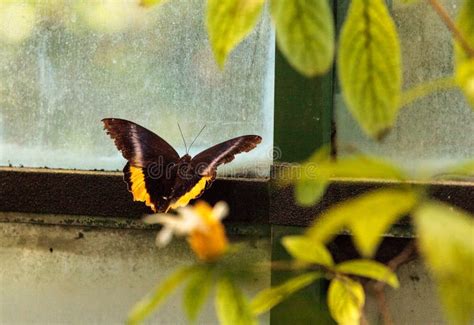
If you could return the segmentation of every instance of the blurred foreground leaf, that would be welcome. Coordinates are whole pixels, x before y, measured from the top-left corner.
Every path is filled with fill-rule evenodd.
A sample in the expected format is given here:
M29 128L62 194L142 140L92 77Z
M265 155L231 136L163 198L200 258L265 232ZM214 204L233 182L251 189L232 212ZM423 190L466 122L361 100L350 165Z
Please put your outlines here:
M285 56L291 65L300 73L308 77L322 74L328 71L331 67L333 62L335 42L333 12L327 0L271 0L271 12L276 28L277 43L281 51Z
M354 155L345 157L339 158L330 165L328 174L332 177L345 178L359 178L393 180L402 180L406 178L405 174L401 169L379 157L374 157L363 155Z
M168 0L140 0L139 2L140 6L145 7L150 7L155 6L164 2Z
M183 299L185 310L188 317L193 322L198 316L199 312L206 300L212 287L213 283L213 276L211 268L203 266L202 269L197 271L192 274L185 289Z
M218 64L222 69L229 54L253 29L261 15L264 0L207 0L207 14L206 21L209 38L214 55Z
M467 160L469 161L465 161L458 164L445 169L445 170L435 176L435 178L440 179L464 179L474 177L474 160Z
M472 109L474 109L474 57L470 56L460 44L459 42L455 42L456 80L459 86L462 90ZM474 0L465 0L460 10L460 11L457 23L458 27L471 49L474 49Z
M290 175L295 181L295 197L298 203L302 206L312 206L323 196L329 183L329 176L321 166L327 165L330 159L330 146L324 146L314 152L310 158L306 160L303 164L291 170L292 174Z
M342 28L339 45L338 68L340 81L344 98L349 110L357 121L365 133L373 138L380 139L391 129L396 120L398 114L402 81L400 40L394 23L384 0L353 0Z
M294 167L287 170L295 180L295 196L298 203L302 206L311 206L317 203L321 199L330 183L330 178L354 178L373 179L402 180L406 178L405 173L397 167L390 163L380 158L362 155L358 155L343 157L336 159L331 159L330 154L330 149L327 145L318 150L311 157L298 167Z
M462 6L459 12L459 14L457 21L457 25L463 36L472 49L474 46L474 0L464 0ZM465 52L465 51L459 43L460 42L455 42L455 53L456 63L459 64L469 60L469 54Z
M297 181L295 185L295 197L299 205L305 207L309 207L315 205L324 195L330 182L329 183L329 178L320 177L318 178L303 178Z
M415 222L419 239L419 246L422 254L437 283L438 292L448 318L452 324L471 324L474 320L474 225L473 216L444 204L434 202L430 202L421 206L415 213Z
M154 311L156 310L166 297L170 295L176 288L179 285L191 275L199 269L195 266L190 266L178 270L163 282L156 287L152 293L138 302L132 309L128 316L127 323L130 324L139 324Z
M461 63L458 63L456 70L456 81L459 86L462 90L464 94L472 109L474 109L474 59L470 59L472 60L467 60Z
M237 325L258 324L252 313L248 301L240 289L227 277L223 277L218 282L216 296L216 311L221 325Z
M341 278L336 278L331 281L328 292L328 306L332 316L339 324L358 325L365 300L364 290L361 284L346 277Z
M352 233L355 246L362 255L366 257L372 256L375 252L382 239L381 237L397 220L406 215L413 209L418 202L419 197L417 192L412 190L398 189L382 189L366 193L352 199L347 200L325 211L307 231L307 235L318 241L325 243L329 241L343 228L348 228Z
M306 236L287 236L282 239L282 243L286 250L296 259L304 262L321 265L329 267L333 266L334 262L332 257L330 253L324 245L320 242L315 241L310 238Z
M258 293L254 298L251 303L251 308L254 314L258 315L266 312L297 291L309 285L319 278L323 277L323 274L319 272L310 272L290 279L283 283L277 286L270 288L268 288Z
M336 271L348 274L360 276L387 283L388 284L395 288L399 288L399 282L396 274L391 271L388 267L382 264L372 260L356 259L358 260L352 260L340 263L335 268Z

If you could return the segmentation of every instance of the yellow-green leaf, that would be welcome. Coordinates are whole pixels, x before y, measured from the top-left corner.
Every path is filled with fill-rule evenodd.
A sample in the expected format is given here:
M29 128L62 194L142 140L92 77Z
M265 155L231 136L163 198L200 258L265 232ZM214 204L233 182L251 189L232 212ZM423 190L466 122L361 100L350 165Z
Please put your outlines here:
M470 160L460 164L451 169L450 172L451 172L460 176L474 176L474 160Z
M145 7L150 7L155 6L162 3L163 2L167 0L140 0L139 5Z
M436 174L436 178L440 179L463 179L470 178L474 176L474 160L468 160L455 165L451 167L447 168L437 175Z
M128 315L127 324L139 324L154 311L155 311L167 296L171 294L173 290L192 274L197 271L197 266L192 266L190 267L186 267L179 270L174 273L167 279L162 283L156 287L152 293L148 296L139 301L132 309Z
M225 325L249 325L258 324L250 308L250 306L246 298L240 289L228 278L221 278L218 282L217 287L215 304L216 302L216 309L220 324Z
M296 259L304 262L321 265L329 267L333 266L334 262L332 257L330 253L325 246L321 242L313 240L306 236L287 236L282 239L282 243L286 250Z
M335 270L338 272L355 275L368 278L387 283L388 284L395 288L399 288L399 282L397 277L395 273L393 272L385 265L372 260L358 259L356 260L352 260L340 263L341 264L336 265Z
M333 62L334 56L335 39L334 34L334 23L333 14L330 6L328 0L270 0L272 18L275 21L277 42L279 48L293 67L302 74L308 77L322 74L328 71L331 67Z
M330 146L324 146L314 152L310 158L306 160L303 164L292 171L296 171L295 193L295 197L298 203L302 206L311 206L318 202L324 194L329 183L328 167L330 164Z
M438 292L448 318L452 324L472 324L474 320L474 223L473 216L444 204L435 202L427 202L415 212L415 222L419 239L420 250L437 283Z
M455 42L456 74L456 81L458 85L462 90L472 109L474 109L474 57L470 56L461 45L459 42ZM474 0L465 0L461 8L458 19L457 24L464 38L469 46L474 50Z
M369 257L374 254L382 238L381 237L397 220L406 215L414 208L417 203L419 198L418 193L412 190L396 189L382 189L366 193L341 203L324 212L308 230L307 235L318 241L327 242L333 238L342 228L347 228L351 231L355 245L359 252L364 256Z
M397 180L402 180L406 178L406 176L404 172L393 164L377 157L373 157L362 155L356 155L339 158L330 165L327 173L332 177L343 178L374 179Z
M374 138L382 138L394 124L398 114L402 81L401 72L401 57L399 37L394 23L387 8L384 0L352 0L348 14L343 26L339 43L338 64L339 77L345 101L350 111L366 134Z
M264 2L264 0L207 0L207 19L206 17L208 35L215 58L219 66L222 68L229 54L252 30L256 24L261 14Z
M185 310L187 315L190 320L194 321L197 317L200 310L205 302L213 283L213 279L211 269L208 267L204 266L200 271L194 272L188 282L184 291L183 300Z
M474 0L464 0L461 8L459 14L457 21L457 25L464 38L471 47L474 48L474 19L473 21L474 13ZM456 63L460 64L468 60L469 60L469 56L459 42L455 42L455 53Z
M469 59L471 60L466 60L462 62L460 61L458 62L456 70L456 81L458 85L462 90L464 94L472 109L474 109L474 59Z
M359 325L361 314L365 301L365 294L361 284L346 277L341 278L336 278L331 281L328 292L328 305L332 318L340 324L349 325Z
M303 178L297 181L295 185L295 195L297 202L300 206L307 207L312 206L318 202L323 196L329 184L329 180L327 178L323 178Z
M315 281L323 276L323 274L319 272L310 272L290 279L283 283L275 287L265 289L257 294L254 298L251 303L251 308L254 314L258 315L266 312L297 291L309 285Z
M306 161L300 166L286 171L291 172L296 179L295 186L295 196L298 203L302 206L311 206L318 202L324 194L330 182L330 178L357 178L395 180L401 180L406 179L405 173L397 167L390 163L377 157L373 157L362 155L349 156L336 159L330 159L330 148L326 146L317 151Z

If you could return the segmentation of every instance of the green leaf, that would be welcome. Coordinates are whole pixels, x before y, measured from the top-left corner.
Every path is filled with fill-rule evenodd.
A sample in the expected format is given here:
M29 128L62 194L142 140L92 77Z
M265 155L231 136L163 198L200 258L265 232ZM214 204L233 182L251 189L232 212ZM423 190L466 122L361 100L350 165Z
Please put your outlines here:
M326 178L303 178L298 181L295 185L295 195L297 202L300 206L307 207L313 206L315 204L323 197L329 184L329 180Z
M474 176L474 160L469 160L471 161L467 161L460 164L451 169L450 172L460 176Z
M467 60L463 62L459 62L456 69L456 81L458 85L462 90L464 94L472 109L474 109L474 59L470 59L472 60Z
M406 179L406 175L402 170L391 163L377 157L373 157L362 155L355 155L346 157L338 158L329 168L328 174L332 177L343 178L357 178L360 180L361 178L372 179L395 180L401 180Z
M341 278L336 278L331 281L328 292L328 306L331 314L335 321L336 321L340 324L354 325L358 325L365 300L365 294L361 284L346 277Z
M250 306L246 298L239 288L229 279L226 277L222 277L217 284L216 301L216 311L221 325L238 325L257 324L257 322L251 311Z
M185 289L183 299L185 310L188 317L191 321L196 320L199 312L205 302L213 283L212 270L208 267L204 267L199 271L194 273L188 283Z
M334 57L335 38L333 14L330 6L327 0L271 0L271 12L276 28L277 43L281 51L285 56L291 65L300 73L308 77L322 74L326 72L331 68Z
M342 29L339 47L338 64L339 77L344 97L349 110L367 135L380 140L394 124L398 114L402 81L401 70L401 60L400 43L396 28L387 8L384 0L353 0Z
M329 183L329 176L326 168L322 166L327 166L330 161L330 146L323 146L318 150L298 168L292 171L296 171L295 196L297 202L302 206L311 206L318 202L324 194Z
M474 58L468 56L469 55L458 41L455 44L456 78L456 82L462 90L472 109L474 109ZM474 0L465 0L460 11L457 23L459 29L471 48L474 48L474 21L472 17L474 17Z
M341 203L324 212L307 231L307 235L318 241L325 243L332 239L341 229L348 228L352 233L355 246L362 255L368 257L372 256L375 252L382 238L381 237L397 220L406 215L414 208L418 201L419 197L418 193L412 190L396 189L382 189L366 193Z
M474 47L474 20L471 18L474 17L474 0L464 0L461 8L459 14L457 21L457 25L460 31L467 42L471 47ZM469 60L469 56L458 42L455 42L455 55L456 63L459 64Z
M385 265L372 260L359 259L355 260L352 260L340 263L335 268L336 271L368 278L387 283L388 284L395 288L399 288L399 282L397 276Z
M251 309L255 315L261 314L266 312L297 291L304 288L312 283L316 280L323 277L323 273L318 272L305 273L305 274L294 277L275 287L265 289L258 293L254 298L251 303Z
M331 178L357 178L393 180L401 180L406 179L405 173L391 163L377 157L373 157L362 155L349 156L336 159L331 159L330 154L330 147L324 146L318 150L307 160L301 166L284 171L292 175L296 180L295 185L295 196L298 203L302 206L311 206L317 203L323 197Z
M471 324L474 320L474 301L473 297L474 287L474 221L473 216L444 204L433 202L428 202L421 206L415 213L415 222L419 239L419 247L422 254L437 283L438 292L447 316L453 324Z
M261 14L264 2L264 0L207 0L207 16L206 21L209 38L214 55L218 64L222 69L229 54L252 30L256 24Z
M321 242L312 240L312 239L306 236L287 236L282 239L282 243L286 250L296 259L301 261L325 266L330 267L334 265L333 259L330 253L327 249Z
M166 297L170 295L176 288L179 285L187 278L197 270L196 266L189 266L181 269L172 274L169 278L155 288L152 293L141 300L133 307L128 316L127 324L139 324L154 311L156 310Z
M162 3L166 1L167 0L140 0L139 5L143 7L150 7L155 6Z
M440 173L434 176L438 179L465 179L474 176L474 160L468 160L447 168Z

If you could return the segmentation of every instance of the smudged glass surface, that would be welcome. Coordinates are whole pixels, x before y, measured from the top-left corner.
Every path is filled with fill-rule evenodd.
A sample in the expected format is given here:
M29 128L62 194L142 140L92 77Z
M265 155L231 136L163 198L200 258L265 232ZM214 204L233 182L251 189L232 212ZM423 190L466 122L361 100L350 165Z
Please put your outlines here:
M457 90L449 90L436 93L417 101L401 110L396 126L382 142L378 143L366 137L345 107L341 94L336 94L337 151L342 155L356 151L379 155L396 162L412 171L438 170L474 157L474 111L470 108L461 92ZM392 2L392 11L401 39L404 73L404 90L408 89L422 82L453 75L453 50L450 32L426 2L407 5L398 0ZM445 0L441 1L453 17L457 14L462 1Z
M246 134L259 134L265 139L254 152L241 155L222 172L226 174L257 171L268 175L271 158L273 123L273 93L274 37L268 14L264 14L255 30L231 55L223 71L218 68L211 53L204 22L204 2L199 0L174 0L152 8L142 8L134 1L99 1L9 1L0 3L0 165L40 167L114 170L123 168L124 160L103 130L100 120L106 117L117 117L135 121L162 136L183 155L184 149L177 125L179 121L188 145L202 127L207 126L190 152L194 154L207 147L230 138Z

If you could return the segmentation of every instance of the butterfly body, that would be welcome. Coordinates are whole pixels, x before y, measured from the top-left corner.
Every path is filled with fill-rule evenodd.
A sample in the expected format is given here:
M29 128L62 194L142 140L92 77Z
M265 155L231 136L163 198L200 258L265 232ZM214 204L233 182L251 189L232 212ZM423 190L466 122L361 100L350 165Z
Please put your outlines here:
M124 168L124 179L135 201L142 201L155 212L163 212L187 205L189 201L198 197L211 185L216 176L217 166L232 161L236 154L252 150L261 141L261 137L254 135L241 136L218 144L192 157L188 154L181 156L164 140L154 133L135 123L126 120L114 118L108 118L102 120L107 131L124 157L128 161Z

